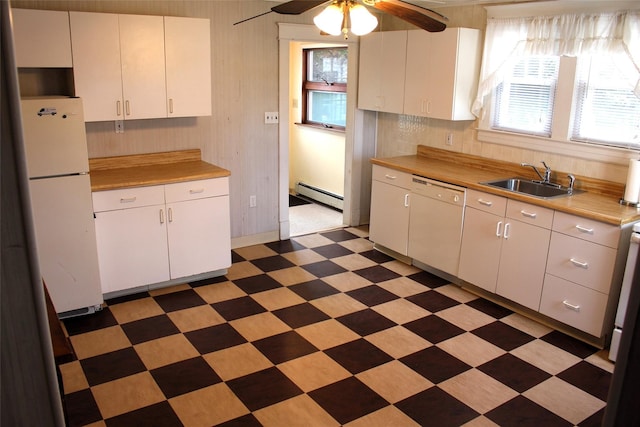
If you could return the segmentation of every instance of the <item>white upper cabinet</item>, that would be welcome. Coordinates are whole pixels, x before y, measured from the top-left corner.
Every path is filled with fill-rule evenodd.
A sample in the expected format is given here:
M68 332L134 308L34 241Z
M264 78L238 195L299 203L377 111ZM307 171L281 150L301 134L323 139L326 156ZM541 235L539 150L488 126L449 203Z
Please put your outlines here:
M389 32L379 32L371 33L360 39L359 89L358 94L358 108L368 110L396 113L402 113L403 107L406 55L407 31L391 31Z
M72 59L68 11L51 11L24 9L12 9L14 32L14 37L17 66L27 68L72 68Z
M211 115L211 74L210 23L209 19L170 17L164 17L167 102L168 117L203 116Z

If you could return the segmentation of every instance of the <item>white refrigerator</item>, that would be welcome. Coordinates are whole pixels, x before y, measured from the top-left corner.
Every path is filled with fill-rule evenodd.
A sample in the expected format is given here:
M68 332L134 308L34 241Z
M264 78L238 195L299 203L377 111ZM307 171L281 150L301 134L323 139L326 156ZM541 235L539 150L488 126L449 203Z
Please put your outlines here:
M22 98L22 115L27 167L38 258L41 273L59 317L67 317L95 312L100 309L103 300L100 283L94 220L89 172L87 144L82 102L80 98L64 97Z

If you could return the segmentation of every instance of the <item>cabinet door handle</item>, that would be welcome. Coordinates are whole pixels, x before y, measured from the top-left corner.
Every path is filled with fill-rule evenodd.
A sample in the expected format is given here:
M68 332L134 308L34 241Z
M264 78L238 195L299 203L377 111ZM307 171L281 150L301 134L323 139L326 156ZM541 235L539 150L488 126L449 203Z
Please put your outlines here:
M164 219L164 211L165 210L161 209L159 211L160 224L164 224L165 220Z
M131 203L136 201L137 197L135 196L127 198L120 198L120 203Z
M404 199L404 205L405 207L409 207L410 206L409 204L410 196L407 192L407 194L405 194Z
M589 266L588 262L584 261L580 261L573 258L570 258L570 262L576 266L581 268L588 269L589 267Z
M121 111L121 101L119 100L116 102L117 116L121 116L122 112Z
M131 113L130 112L130 104L129 100L126 100L125 103L125 112L128 117Z
M580 312L580 305L577 305L571 304L566 300L565 300L561 303L568 309L572 310L576 312Z
M172 208L168 208L168 222L172 222L173 221L172 216Z
M171 97L169 100L169 110L170 114L173 114L173 100Z
M496 235L497 237L501 237L502 231L502 227L503 223L504 222L500 221L497 223L496 230Z
M535 219L537 215L536 213L529 212L524 210L520 210L521 214L526 217Z
M587 228L582 226L578 224L575 227L578 231L589 234L594 234L594 229L592 228Z
M487 206L489 207L493 205L492 201L488 201L481 198L476 201L482 205Z
M504 227L504 239L508 239L509 238L510 224L511 223L506 223Z
M204 188L201 188L197 189L190 189L189 192L191 194L196 194L203 193L205 189Z

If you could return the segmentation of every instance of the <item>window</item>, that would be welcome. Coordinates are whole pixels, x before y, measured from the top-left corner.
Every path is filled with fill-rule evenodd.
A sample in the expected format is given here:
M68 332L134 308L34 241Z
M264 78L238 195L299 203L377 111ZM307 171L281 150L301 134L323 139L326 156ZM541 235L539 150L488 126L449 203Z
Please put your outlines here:
M321 126L329 128L344 129L346 125L347 85L347 47L338 47L334 48L303 49L303 63L302 96L303 103L302 114L302 123Z

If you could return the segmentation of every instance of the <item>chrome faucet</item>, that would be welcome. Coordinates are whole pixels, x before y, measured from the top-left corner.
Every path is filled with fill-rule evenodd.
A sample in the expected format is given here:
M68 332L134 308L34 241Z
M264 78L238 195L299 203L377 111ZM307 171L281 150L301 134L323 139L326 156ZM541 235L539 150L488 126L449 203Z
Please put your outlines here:
M573 193L573 189L575 182L575 176L572 174L568 174L567 176L569 180L568 193L568 194L572 194Z
M539 177L542 183L549 184L550 182L551 173L551 169L544 161L540 162L544 165L545 169L544 177L534 165L525 162L521 163L521 166L527 167L531 167L536 173Z

